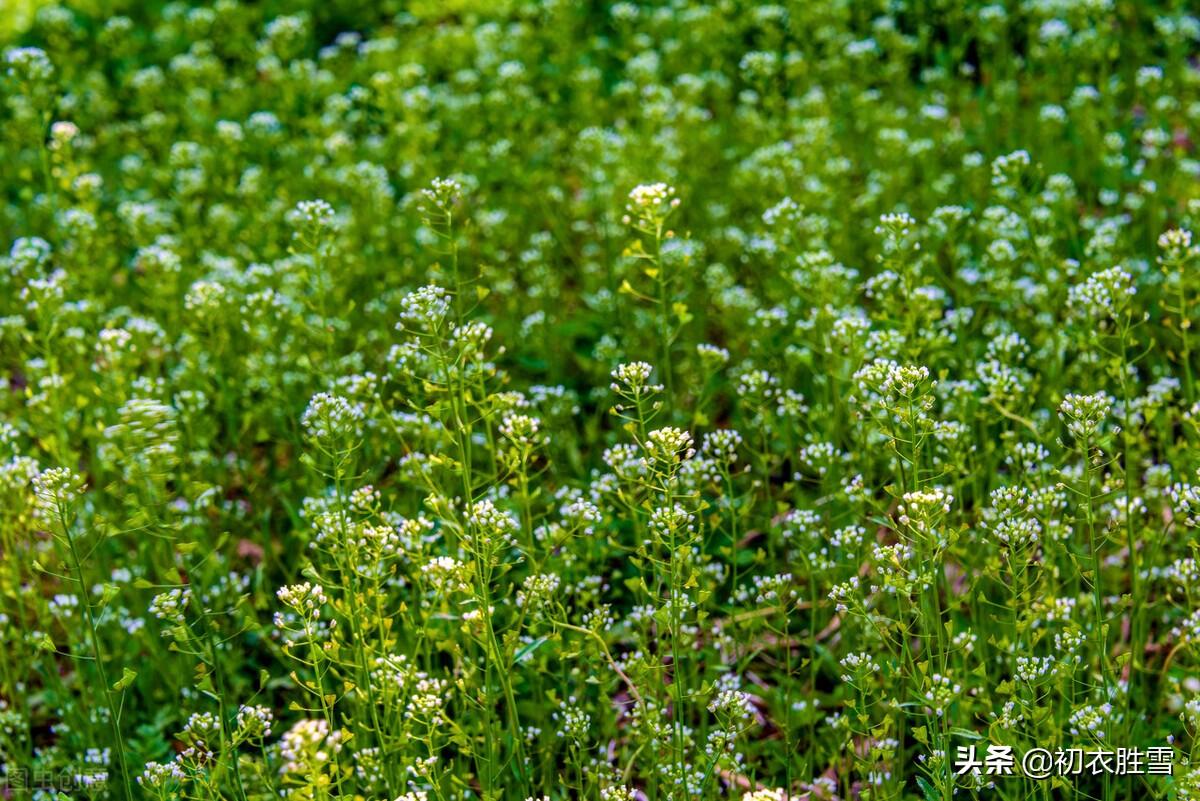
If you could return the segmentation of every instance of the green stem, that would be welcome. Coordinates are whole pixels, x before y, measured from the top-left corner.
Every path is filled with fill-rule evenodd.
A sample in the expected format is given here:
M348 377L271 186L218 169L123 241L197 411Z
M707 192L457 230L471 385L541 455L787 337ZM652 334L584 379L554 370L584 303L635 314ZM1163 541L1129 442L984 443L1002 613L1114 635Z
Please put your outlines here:
M67 511L61 503L58 510L64 537L67 543L88 627L92 653L109 712L109 721L114 739L114 744L122 779L121 784L126 801L132 801L131 778L126 762L126 745L120 729L120 709L114 701L110 684L108 679L91 600L85 580L81 561L75 541L70 531L70 526L67 522Z

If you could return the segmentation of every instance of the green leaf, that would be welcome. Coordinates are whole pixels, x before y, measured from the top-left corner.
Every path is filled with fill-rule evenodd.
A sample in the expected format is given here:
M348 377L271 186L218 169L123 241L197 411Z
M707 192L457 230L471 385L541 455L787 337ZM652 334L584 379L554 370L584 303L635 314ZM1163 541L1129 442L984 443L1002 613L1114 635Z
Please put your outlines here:
M955 727L950 729L949 732L953 737L977 741L984 739L984 736L970 730Z
M136 678L138 674L127 667L124 668L122 677L112 685L112 690L118 692L125 690Z
M926 801L941 801L941 796L927 779L919 776L916 779Z
M524 646L515 653L514 660L517 663L521 663L530 656L549 639L543 636Z

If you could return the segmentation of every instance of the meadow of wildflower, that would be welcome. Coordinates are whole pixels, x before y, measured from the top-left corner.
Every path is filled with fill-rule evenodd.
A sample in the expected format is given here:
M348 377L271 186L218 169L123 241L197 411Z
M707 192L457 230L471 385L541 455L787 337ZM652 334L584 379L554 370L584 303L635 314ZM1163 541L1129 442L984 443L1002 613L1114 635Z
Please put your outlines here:
M1200 800L1200 340L1200 156L1200 7L1180 0L855 0L599 2L485 0L69 0L0 31L0 799L483 801L1117 799ZM1041 776L1026 756L1043 751L1055 761Z

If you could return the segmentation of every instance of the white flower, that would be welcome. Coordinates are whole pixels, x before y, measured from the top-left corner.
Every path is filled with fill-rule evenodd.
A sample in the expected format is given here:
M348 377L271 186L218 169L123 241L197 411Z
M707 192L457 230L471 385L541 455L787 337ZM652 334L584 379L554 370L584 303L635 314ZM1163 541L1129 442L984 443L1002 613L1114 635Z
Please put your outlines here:
M152 790L161 792L184 780L186 775L181 765L176 760L168 763L148 762L144 767L142 774L137 777L137 784Z
M84 481L82 477L67 468L57 467L45 470L35 476L33 483L35 509L46 521L63 526L68 521L71 509L84 490Z
M361 425L365 415L360 405L341 396L330 393L322 392L312 398L301 419L301 424L307 436L326 449L332 450L359 436L361 432Z
M293 610L305 620L315 620L321 618L321 608L329 602L322 587L308 582L292 585L280 588L277 592L278 599L286 606Z
M438 285L427 285L409 294L400 303L400 313L401 323L397 325L397 330L403 330L406 324L425 328L432 331L439 329L450 311L450 293Z
M648 435L645 447L647 454L654 462L667 468L671 468L694 455L693 440L691 434L681 429L674 427L667 427L651 431Z
M333 227L335 220L335 211L329 203L321 199L301 201L295 206L290 215L290 220L297 229L297 236L318 233Z
M419 211L428 214L432 212L443 214L450 213L461 202L463 195L463 186L459 181L453 178L443 178L439 177L433 179L429 187L421 191L422 202L418 207Z
M1113 399L1102 391L1091 395L1083 395L1070 393L1065 396L1059 407L1059 415L1067 424L1068 431L1078 439L1086 439L1095 435L1112 407Z
M234 737L238 742L250 739L259 740L270 737L274 718L273 714L269 708L261 705L242 705L239 709L236 716L236 729Z
M680 202L676 196L676 190L665 183L658 183L638 185L629 194L623 222L640 230L655 232L672 212L679 206Z
M615 381L609 386L613 392L633 399L662 391L664 386L648 383L653 369L651 365L645 362L623 363L612 371L611 376Z
M1118 266L1100 271L1090 276L1083 282L1072 287L1068 294L1068 306L1076 315L1091 319L1099 319L1118 315L1128 308L1137 291L1133 277L1129 272Z

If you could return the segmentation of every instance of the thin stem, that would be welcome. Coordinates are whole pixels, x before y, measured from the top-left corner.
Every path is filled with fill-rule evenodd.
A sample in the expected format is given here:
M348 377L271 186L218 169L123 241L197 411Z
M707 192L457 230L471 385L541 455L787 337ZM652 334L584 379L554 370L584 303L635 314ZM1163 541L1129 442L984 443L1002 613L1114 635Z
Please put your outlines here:
M115 744L118 763L122 779L121 784L126 801L132 801L131 778L125 759L126 746L120 727L120 709L114 700L105 665L91 600L75 540L71 533L66 509L59 503L58 511L64 538L67 543L88 627L92 654L109 712L109 721Z

